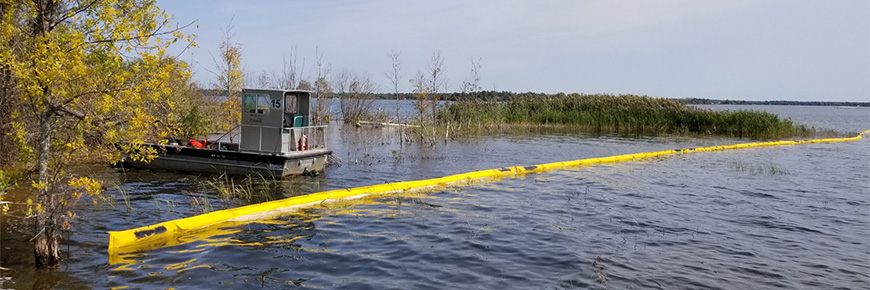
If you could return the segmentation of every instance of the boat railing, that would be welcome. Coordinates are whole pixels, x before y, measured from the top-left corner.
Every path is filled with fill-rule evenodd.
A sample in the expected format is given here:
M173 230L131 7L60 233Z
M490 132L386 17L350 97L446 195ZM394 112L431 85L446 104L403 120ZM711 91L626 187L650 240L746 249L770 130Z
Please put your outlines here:
M282 144L281 152L286 153L323 148L326 148L327 144L327 130L328 126L324 125L316 126L293 127L283 128L282 135Z

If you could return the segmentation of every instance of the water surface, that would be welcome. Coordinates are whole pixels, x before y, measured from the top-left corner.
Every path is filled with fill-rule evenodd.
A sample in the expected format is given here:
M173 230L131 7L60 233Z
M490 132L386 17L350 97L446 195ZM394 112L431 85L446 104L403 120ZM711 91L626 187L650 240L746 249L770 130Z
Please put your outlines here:
M628 163L574 168L416 194L382 196L319 207L252 223L225 225L216 236L182 238L193 242L123 255L127 263L108 264L106 231L129 229L202 212L192 199L209 196L213 207L238 206L245 201L220 202L205 183L207 177L174 173L137 171L122 174L99 166L80 169L108 177L121 186L108 189L116 207L105 205L83 207L63 248L71 253L57 272L33 272L29 245L5 217L3 223L2 266L13 270L0 272L10 278L1 285L7 288L247 288L434 289L452 288L491 289L866 289L870 280L870 138L855 142L764 148L688 154ZM399 144L396 129L360 129L348 126L332 126L330 141L343 166L329 168L324 176L286 180L271 196L275 198L331 189L430 178L476 170L679 148L728 144L751 141L726 138L635 138L557 133L496 137L435 145ZM828 107L747 106L752 109L770 110L795 121L842 131L863 131L870 122L868 109L839 109ZM127 210L121 191L128 197L132 210Z

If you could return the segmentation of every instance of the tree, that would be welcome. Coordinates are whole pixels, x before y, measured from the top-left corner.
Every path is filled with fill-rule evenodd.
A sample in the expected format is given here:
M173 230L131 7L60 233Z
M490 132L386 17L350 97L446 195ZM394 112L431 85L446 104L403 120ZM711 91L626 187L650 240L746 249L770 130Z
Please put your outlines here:
M305 80L300 80L297 89L302 90L312 91L313 90L313 86L312 85L309 81Z
M419 114L419 120L423 129L422 131L425 132L427 124L432 127L432 132L431 141L433 145L435 139L436 107L438 99L438 94L442 88L446 90L447 85L446 80L443 76L444 70L444 59L441 55L441 51L434 51L431 57L426 72L418 72L414 78L410 80L412 86L414 90L416 101L415 106ZM421 139L425 134L421 132Z
M341 97L340 101L340 105L342 117L345 123L355 123L366 117L373 117L371 112L374 101L374 93L377 89L377 85L371 80L371 76L367 74L359 75L347 70L342 70L337 75L333 83Z
M276 88L275 82L268 72L264 71L261 71L257 76L256 80L256 84L258 88Z
M401 53L397 51L391 51L386 55L390 58L391 64L391 69L384 72L384 73L390 81L393 86L393 92L396 98L396 122L400 122L399 107L399 84L402 78L401 71L401 61L400 59Z
M431 55L430 62L427 66L428 80L428 86L430 89L431 94L437 94L442 90L447 90L447 80L443 76L445 70L444 61L445 61L441 54L441 50L437 50Z
M183 63L169 60L165 56L166 47L179 40L190 42L191 38L169 24L170 16L155 6L153 1L142 0L44 1L0 0L0 61L14 80L16 91L13 96L6 95L1 99L17 101L21 110L12 112L12 133L21 160L35 176L28 177L30 186L36 193L36 201L30 203L34 212L34 253L37 267L56 267L59 263L58 232L71 226L69 222L76 215L69 210L80 198L99 195L102 189L101 182L84 176L70 176L66 171L70 164L77 163L84 158L120 161L120 152L115 145L127 141L120 147L134 159L145 160L155 157L156 151L141 149L146 139L161 139L173 134L175 119L171 88L165 85L176 73L190 74Z
M413 88L413 92L415 96L415 109L417 110L419 121L422 126L426 125L428 119L428 111L429 113L428 104L429 104L428 100L431 90L428 86L426 82L426 75L418 70L415 77L409 80L410 83Z
M219 47L221 55L219 60L214 60L216 69L217 82L213 88L224 93L225 98L221 101L220 122L220 129L224 131L229 132L230 142L233 142L234 134L232 133L241 121L241 99L240 95L244 82L244 74L241 68L241 45L232 41L234 26L231 19L226 25L225 30L225 38Z
M461 91L462 95L470 94L477 92L481 89L480 84L480 79L481 59L479 58L476 60L472 58L471 63L470 78L462 83L461 87Z
M418 118L421 128L419 138L423 142L426 137L427 126L431 125L434 131L434 118L435 105L434 96L431 92L431 89L427 82L427 74L418 71L413 79L409 80L413 88L413 92L415 96L415 108L418 114ZM434 132L430 141L434 146ZM431 124L427 124L431 120L433 121Z
M172 89L173 93L172 101L175 102L175 108L179 115L179 134L186 138L199 139L206 138L211 134L219 130L218 120L214 116L220 115L220 104L212 101L205 96L202 89L195 83L191 79L191 75L178 72L175 77L171 77L168 87Z
M332 88L329 82L325 76L318 77L314 85L315 99L316 104L313 119L316 124L328 123L331 112L331 109L334 102L332 98Z
M348 94L352 82L355 75L353 72L347 69L342 69L333 75L331 83L333 89L335 93L341 96Z
M279 88L287 90L297 89L299 85L297 81L299 76L299 72L304 71L305 62L303 57L302 65L301 69L298 68L297 57L295 47L291 48L290 55L290 60L288 64L287 56L285 55L282 60L282 68L281 75L275 77L277 80Z
M12 165L17 155L17 151L14 147L13 139L11 134L13 129L11 125L13 121L11 117L14 112L19 110L18 105L19 102L15 96L17 92L15 80L10 67L8 65L0 64L0 169ZM0 7L0 11L4 10ZM16 40L9 40L13 42Z
M317 124L321 124L328 121L333 102L331 97L332 93L332 88L327 78L331 71L331 65L327 63L324 63L324 55L317 50L316 55L317 74L313 88L314 90L315 106L312 120ZM300 83L300 89L302 86Z

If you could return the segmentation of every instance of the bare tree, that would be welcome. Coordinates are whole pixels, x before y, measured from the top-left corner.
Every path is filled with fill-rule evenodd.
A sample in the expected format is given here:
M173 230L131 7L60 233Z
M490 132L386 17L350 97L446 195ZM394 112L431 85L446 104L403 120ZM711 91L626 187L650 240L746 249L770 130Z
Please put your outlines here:
M349 92L351 83L355 77L354 73L346 69L342 69L332 77L332 81L331 83L335 93L341 96L345 95Z
M292 47L290 53L290 58L289 63L286 55L283 57L281 75L275 77L277 81L277 86L282 89L297 89L299 85L299 79L300 73L298 72L304 71L305 61L303 57L301 70L298 66L296 48Z
M257 75L256 80L256 86L259 88L275 88L274 82L272 76L268 73L266 71L262 71Z
M415 77L409 80L412 86L415 97L415 109L417 110L419 121L421 127L420 136L420 140L424 140L427 127L431 125L434 131L434 115L436 102L432 93L431 94L432 89L430 86L431 83L428 74L418 71L415 76ZM434 134L431 142L434 144ZM433 122L430 124L430 120Z
M371 80L371 74L360 75L344 70L338 74L347 80L346 92L341 94L340 107L341 105L342 116L345 123L355 123L365 118L369 118L373 117L371 111L374 100L374 93L377 89L377 85Z
M316 57L317 73L314 85L315 100L316 104L313 119L316 123L328 122L328 120L333 101L331 97L332 93L332 90L327 78L331 71L331 65L324 62L324 54L320 53L318 48L316 51L317 59Z
M393 86L393 92L396 96L396 122L400 122L399 105L399 100L400 96L399 87L402 77L401 72L401 62L400 58L401 54L400 52L391 50L387 55L390 59L391 63L391 70L384 72L384 73L390 81Z
M446 68L444 64L444 58L443 58L440 50L436 50L432 55L430 59L430 63L427 65L427 69L429 80L428 79L429 84L428 85L431 94L437 95L439 93L443 90L447 90L447 80L443 76L444 72Z
M435 51L430 59L430 63L427 66L425 73L418 71L413 79L409 80L415 95L415 108L419 115L419 121L421 126L432 125L434 130L435 120L435 113L437 101L437 95L442 88L446 88L446 80L443 76L444 70L444 59L441 55L441 51Z
M425 125L427 119L427 115L428 111L427 104L428 94L430 93L430 89L427 85L427 79L426 74L418 71L415 76L415 77L409 80L410 83L413 88L413 92L415 95L415 107L417 111L420 124Z
M426 73L418 73L414 80L412 78L412 83L415 87L415 92L417 96L417 108L420 113L421 126L424 126L428 122L431 127L432 136L430 141L434 146L435 142L435 128L437 119L436 116L438 96L441 91L448 89L447 81L443 75L445 71L444 59L440 50L436 50L432 55L429 62ZM424 129L421 133L421 139L425 132L428 131Z
M480 81L481 58L476 59L472 58L471 63L472 66L470 71L470 75L469 79L462 82L461 89L461 93L464 95L473 93L477 92L481 90Z

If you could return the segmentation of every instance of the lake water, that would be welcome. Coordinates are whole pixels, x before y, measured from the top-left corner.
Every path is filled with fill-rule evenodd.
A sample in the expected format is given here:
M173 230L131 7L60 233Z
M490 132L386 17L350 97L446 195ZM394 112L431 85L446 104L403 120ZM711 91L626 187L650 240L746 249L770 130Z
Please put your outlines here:
M130 263L108 264L106 231L128 229L196 214L203 206L192 205L194 197L207 196L215 209L240 205L241 201L220 202L205 182L209 177L176 173L137 171L122 173L99 166L78 169L119 183L105 194L114 198L115 207L84 205L62 249L69 255L58 271L34 272L30 246L11 213L4 217L0 258L4 288L206 288L445 289L868 289L870 280L870 137L856 142L777 147L686 154L634 162L574 168L416 194L385 196L315 208L243 225L228 225L221 234L179 245L127 254ZM400 144L397 129L379 129L332 125L330 143L343 165L329 168L323 176L288 179L268 197L277 198L331 189L431 178L477 170L679 148L740 143L754 140L726 138L630 138L606 135L551 133L517 136L497 136L471 141L452 141L439 145ZM870 108L759 106L706 106L713 109L763 109L811 126L853 133L870 129ZM127 195L132 209L128 210L120 191Z

